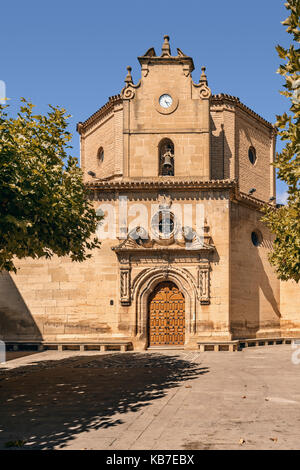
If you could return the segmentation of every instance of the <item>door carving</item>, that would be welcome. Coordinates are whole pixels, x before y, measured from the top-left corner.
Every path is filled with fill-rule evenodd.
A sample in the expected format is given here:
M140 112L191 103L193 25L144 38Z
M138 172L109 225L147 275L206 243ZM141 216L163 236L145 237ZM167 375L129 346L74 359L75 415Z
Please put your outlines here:
M159 284L149 298L149 346L178 345L184 345L185 339L185 301L183 293L177 288L175 284L169 281L166 281Z

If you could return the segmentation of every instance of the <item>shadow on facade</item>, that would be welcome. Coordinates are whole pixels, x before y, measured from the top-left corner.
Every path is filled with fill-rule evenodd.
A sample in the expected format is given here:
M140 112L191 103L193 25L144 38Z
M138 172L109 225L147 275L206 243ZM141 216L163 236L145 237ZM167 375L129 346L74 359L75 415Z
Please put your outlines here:
M281 314L278 305L279 298L276 299L274 291L270 282L270 278L266 272L257 249L251 250L251 264L256 269L250 270L249 265L240 266L232 271L233 286L232 301L231 326L231 330L233 334L233 339L251 338L255 338L259 330L270 331L270 335L276 334L276 330L280 330L280 322ZM249 282L241 287L240 279L241 269L246 270L247 274L249 278ZM264 303L260 302L263 295ZM236 281L233 280L236 275Z
M185 381L194 379L208 372L208 368L203 367L174 355L131 353L114 353L112 354L75 357L54 361L44 361L16 369L0 371L0 380L5 382L5 387L0 387L0 400L3 404L1 412L1 421L2 429L0 445L3 449L7 441L24 440L28 443L25 448L44 449L62 448L80 433L121 425L126 414L139 411L165 396L168 390L178 387ZM101 434L96 437L101 441Z
M217 135L216 133L217 129L211 117L210 119L211 131L211 167L212 179L225 179L230 178L230 165L232 157L232 153L227 140L224 129L224 125L221 123L221 129Z
M38 341L42 340L42 335L31 314L21 294L9 273L0 273L0 339L6 341L17 340L21 341L23 340Z

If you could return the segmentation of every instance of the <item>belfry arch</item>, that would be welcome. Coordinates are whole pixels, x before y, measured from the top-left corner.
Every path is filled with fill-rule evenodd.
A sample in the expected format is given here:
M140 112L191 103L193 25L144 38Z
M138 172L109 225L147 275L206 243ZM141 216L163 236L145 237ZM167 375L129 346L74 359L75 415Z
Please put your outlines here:
M158 149L158 153L159 163L158 161L159 169L159 176L175 176L174 148L174 144L172 140L168 138L164 138L159 142Z

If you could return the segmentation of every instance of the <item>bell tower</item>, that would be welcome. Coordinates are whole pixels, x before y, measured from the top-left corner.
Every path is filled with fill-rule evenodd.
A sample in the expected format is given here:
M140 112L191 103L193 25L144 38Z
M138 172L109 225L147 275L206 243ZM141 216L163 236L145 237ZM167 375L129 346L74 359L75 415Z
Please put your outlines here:
M199 83L194 84L190 73L194 70L193 60L177 48L177 56L172 56L168 36L164 36L161 55L157 56L153 47L138 59L141 65L141 78L137 85L133 83L130 66L125 81L125 86L121 93L124 110L124 177L135 178L153 178L157 177L182 178L196 178L203 181L210 179L210 123L209 114L211 92L208 86L204 67Z

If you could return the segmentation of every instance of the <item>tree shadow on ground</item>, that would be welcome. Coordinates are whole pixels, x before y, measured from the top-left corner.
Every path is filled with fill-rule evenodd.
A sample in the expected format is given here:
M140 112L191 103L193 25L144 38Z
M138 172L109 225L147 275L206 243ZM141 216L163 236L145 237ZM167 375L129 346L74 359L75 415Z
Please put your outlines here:
M62 448L79 434L83 432L116 426L124 422L121 418L123 414L140 411L142 407L150 406L153 401L164 397L169 389L181 386L184 381L194 379L208 372L207 368L173 355L133 353L114 353L105 355L77 356L60 360L42 361L14 369L0 371L0 426L2 431L0 435L0 447L4 447L5 442L17 440L25 440L27 449L45 449Z

